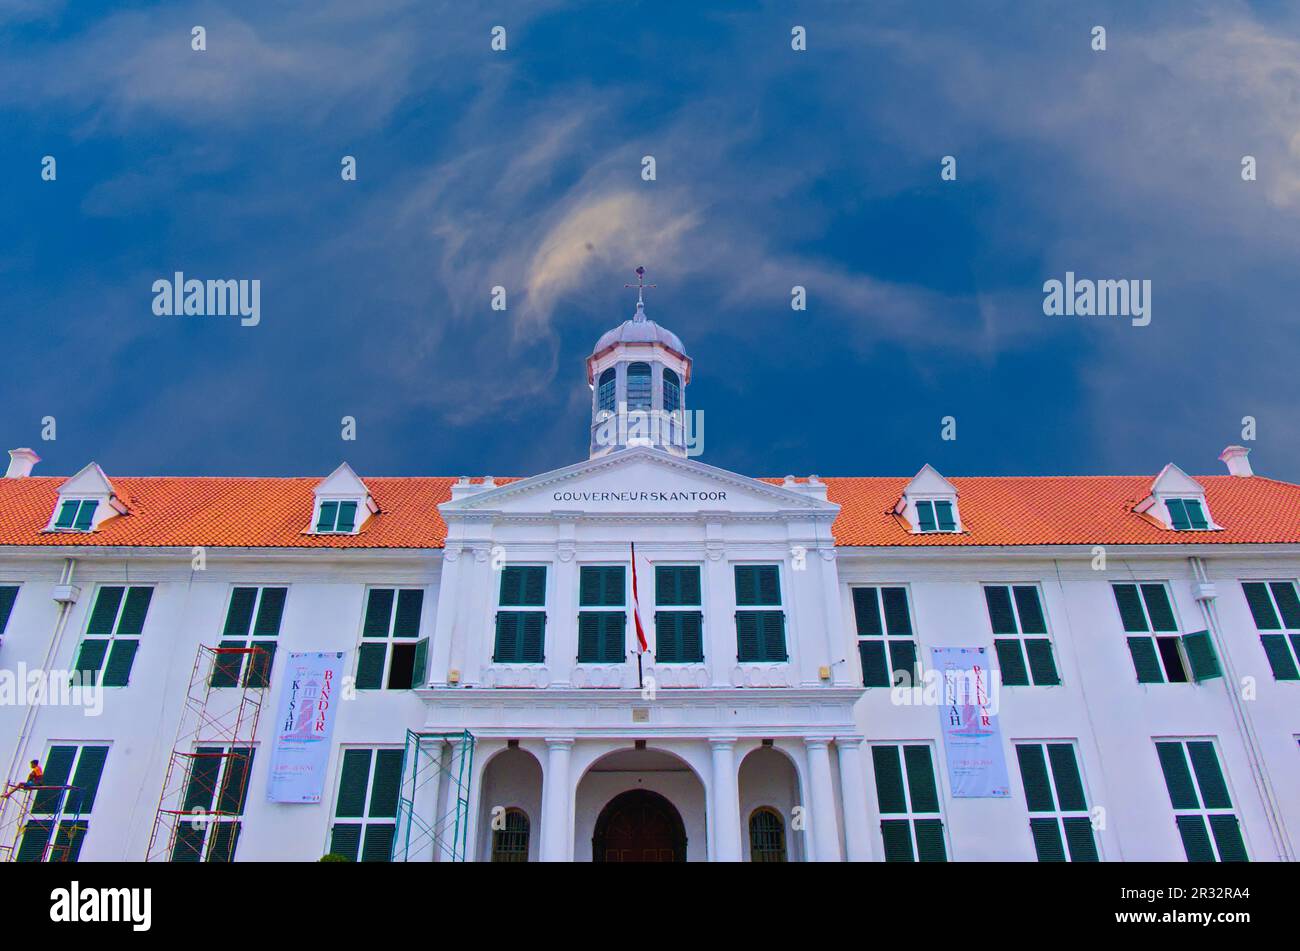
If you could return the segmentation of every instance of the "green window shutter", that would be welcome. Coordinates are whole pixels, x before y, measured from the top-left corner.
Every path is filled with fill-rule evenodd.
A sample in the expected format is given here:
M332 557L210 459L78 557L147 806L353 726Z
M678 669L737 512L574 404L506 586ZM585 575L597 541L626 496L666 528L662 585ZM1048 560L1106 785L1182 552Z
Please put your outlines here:
M601 638L600 617L599 612L580 612L578 619L578 663L590 663L595 662L599 659Z
M397 604L392 636L399 637L418 637L421 622L424 593L423 589L401 589L397 595Z
M852 590L856 628L858 636L882 636L883 631L879 609L878 592L876 588L870 587L859 587Z
M67 500L61 504L58 516L54 524L55 528L63 529L72 528L80 504L79 500Z
M153 587L130 587L127 592L124 606L118 623L117 634L123 636L138 636L142 633L144 624L153 593Z
M863 673L863 680L864 686L873 687L886 687L891 686L891 677L889 667L886 661L885 645L883 641L860 640L858 645Z
M1210 634L1207 630L1185 634L1182 639L1191 668L1193 679L1198 683L1221 677L1222 673Z
M1200 815L1178 815L1176 819L1176 824L1183 842L1187 860L1194 863L1214 862L1215 858L1206 827L1204 818Z
M902 776L902 767L898 746L890 745L872 746L872 758L880 814L902 813L907 811L907 807Z
M84 819L60 821L51 855L51 861L72 862L79 862L79 856L84 839L88 831L88 822Z
M1245 596L1257 629L1262 630L1277 630L1281 628L1281 623L1271 601L1265 584L1256 582L1242 583L1243 592Z
M251 627L257 592L257 588L247 587L236 587L232 591L223 634L227 638L243 638L247 637Z
M679 626L680 638L679 643L680 661L686 663L702 663L704 659L703 642L703 613L699 611L679 612Z
M75 746L53 746L50 750L43 765L43 778L40 785L51 787L70 785L69 779L77 750ZM39 789L34 795L30 811L33 815L51 814L59 812L65 801L65 789Z
M108 586L99 589L87 628L87 635L110 635L113 631L113 626L126 588L118 586Z
M623 566L611 566L602 572L602 590L603 604L607 606L624 606L626 602L626 572Z
M1132 584L1115 584L1113 589L1118 609L1120 613L1124 631L1132 633L1144 633L1150 631L1138 593L1137 586Z
M1043 862L1066 862L1066 857L1058 821L1053 818L1031 818L1030 826L1038 861Z
M920 862L934 863L947 861L946 850L943 833L942 821L938 819L918 819L914 821L916 835L918 858Z
M1150 637L1128 637L1127 640L1137 677L1138 683L1163 683L1164 679L1161 666L1155 650L1154 640Z
M190 760L190 767L186 782L185 793L182 805L182 811L187 812L194 810L205 812L211 811L216 791L217 781L222 762L222 749L218 747L198 747Z
M502 569L502 578L499 604L503 606L543 607L545 603L545 566L509 566Z
M935 519L934 508L932 502L926 501L916 503L920 532L932 532L936 530L937 526Z
M761 613L762 660L770 662L783 662L788 660L785 636L785 616L783 611L766 611Z
M1168 499L1166 502L1166 507L1170 515L1172 527L1176 530L1188 530L1191 526L1183 499Z
M992 631L996 635L1006 634L1014 635L1019 633L1016 626L1014 614L1012 610L1010 592L1006 586L984 587L985 595Z
M1043 752L1043 745L1036 744L1017 744L1016 748L1026 799L1027 807L1030 812L1038 812L1053 811L1055 807L1051 785Z
M881 827L886 862L915 862L912 845L910 824L909 820L882 820Z
M493 660L496 663L511 663L518 662L520 631L522 624L522 612L501 611L496 614L496 625Z
M1173 809L1193 809L1200 808L1188 766L1182 742L1159 742L1156 744L1158 757L1164 776Z
M626 660L627 655L626 622L627 618L625 613L620 611L610 612L602 612L602 661L609 663L620 663Z
M395 593L395 589L385 588L370 589L363 626L362 637L385 637L389 636Z
M98 504L96 500L83 500L78 510L76 518L73 527L79 531L89 531L91 527Z
M579 581L580 606L616 607L626 605L626 591L625 570L623 566L581 566Z
M1096 862L1100 861L1090 818L1082 817L1068 817L1063 819L1066 840L1068 844L1071 862Z
M338 510L338 501L326 501L321 503L320 508L319 517L316 528L316 532L330 532L334 531L337 520Z
M680 580L678 569L672 566L655 566L655 597L657 605L676 605L681 603Z
M91 813L96 798L108 752L108 746L84 746L81 750L74 775L70 784L74 789L69 792L65 811L79 813L83 815Z
M749 606L762 604L760 597L760 566L754 565L735 565L734 570L737 605Z
M127 639L119 638L112 641L107 660L103 668L102 685L109 687L119 687L128 685L133 664L140 642L135 638Z
M355 527L355 522L358 503L351 501L339 503L337 529L339 532L350 533L354 531Z
M245 686L254 689L262 689L270 686L270 678L277 646L277 641L255 641L250 645L256 651L249 655L248 672L245 682Z
M539 611L524 612L521 631L521 661L527 663L542 663L544 659L544 639L546 616L545 612Z
M370 801L369 816L373 818L391 818L396 817L402 777L403 749L384 749L376 751L376 761Z
M358 824L336 824L332 827L330 853L344 856L354 862L358 860L362 826Z
M360 861L365 862L391 862L392 852L396 826L384 824L370 824L366 826Z
M906 765L911 807L911 811L916 813L939 812L939 804L932 760L929 747L921 745L906 745L904 749L904 758Z
M1050 743L1046 746L1052 770L1058 802L1062 811L1086 811L1087 807L1084 789L1073 746L1067 743Z
M1208 523L1202 506L1199 500L1193 499L1186 499L1184 504L1188 520L1192 529L1201 530L1208 528Z
M737 657L739 662L752 662L760 659L760 649L759 618L762 612L752 611L736 611L735 618L737 634Z
M38 820L27 822L15 861L22 862L39 862L43 859L53 831L53 820Z
M523 602L524 572L523 567L507 566L502 568L499 598L499 606L517 606Z
M1281 634L1261 634L1260 638L1276 680L1283 681L1300 680L1300 673L1288 648L1285 636Z
M1281 612L1284 625L1289 629L1300 629L1300 599L1297 595L1295 585L1290 582L1274 582L1270 584L1270 588Z
M545 566L533 566L523 569L523 604L527 606L540 607L545 607L545 590L546 570Z
M213 825L211 838L206 861L217 863L226 863L233 862L241 827L241 823L237 821L223 821Z
M379 643L361 644L359 651L357 672L355 685L357 689L381 689L383 685L383 676L387 653L387 644Z
M246 655L239 653L227 652L234 649L243 649L247 643L243 641L223 641L219 642L217 651L214 656L213 668L210 680L210 686L216 688L224 688L238 686L241 677L244 660Z
M936 518L939 532L953 532L957 529L953 513L952 503L948 501L936 501L934 504Z
M1248 858L1237 818L1233 815L1225 814L1218 814L1207 817L1218 849L1221 862L1247 862Z
M171 858L172 863L196 863L201 861L204 838L206 831L206 825L196 825L186 821L181 821L177 828Z
M335 815L340 818L363 817L372 755L372 749L344 749L340 773L340 783Z
M287 589L283 587L270 587L262 589L262 598L258 609L256 622L253 628L253 637L275 637L279 635L287 593Z
M413 665L412 682L412 688L422 688L427 685L428 679L429 638L424 638L417 641L415 647L415 657Z
M901 587L887 587L881 589L887 633L891 636L902 637L909 637L913 635L905 589Z
M97 672L101 669L110 641L102 639L83 640L75 667L76 672ZM98 682L97 676L93 681ZM82 683L91 682L87 680Z
M255 750L249 747L238 747L230 749L226 757L217 804L217 811L233 814L242 814L246 804L252 766Z
M1024 643L1034 684L1040 686L1059 685L1060 679L1054 660L1051 641L1046 638L1027 638Z
M1024 659L1022 645L1020 639L1004 638L994 638L994 645L998 660L1003 686L1021 686L1029 684L1029 675Z
M1015 586L1013 590L1017 609L1020 619L1021 633L1028 635L1038 634L1045 635L1047 631L1046 621L1042 609L1037 588L1030 586Z
M1158 632L1177 631L1177 626L1165 586L1161 584L1142 584L1140 587L1153 630Z
M698 605L702 604L701 572L699 566L679 566L677 570L679 591L681 599L680 603L684 605Z
M758 579L760 604L773 606L782 604L779 581L779 571L777 566L773 565L758 566Z
M892 670L892 685L907 686L919 686L917 667L916 644L910 640L892 639L887 641ZM899 674L906 674L906 678L900 678Z
M657 611L655 615L655 660L661 663L676 663L682 661L682 612Z
M1188 753L1201 795L1204 808L1226 809L1232 806L1230 797L1213 744L1208 741L1191 741L1186 744Z
M0 635L5 632L19 590L17 586L0 586Z

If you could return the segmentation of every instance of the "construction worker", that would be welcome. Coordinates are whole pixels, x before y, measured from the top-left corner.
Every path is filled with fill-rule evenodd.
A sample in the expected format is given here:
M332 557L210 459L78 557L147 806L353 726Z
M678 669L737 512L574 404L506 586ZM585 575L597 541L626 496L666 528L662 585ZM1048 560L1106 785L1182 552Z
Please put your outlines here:
M31 789L40 786L43 782L43 771L37 759L30 760L30 769L29 774L25 782L20 784L15 785L11 784L9 789L2 795L0 795L0 799L8 799L14 791L21 789Z

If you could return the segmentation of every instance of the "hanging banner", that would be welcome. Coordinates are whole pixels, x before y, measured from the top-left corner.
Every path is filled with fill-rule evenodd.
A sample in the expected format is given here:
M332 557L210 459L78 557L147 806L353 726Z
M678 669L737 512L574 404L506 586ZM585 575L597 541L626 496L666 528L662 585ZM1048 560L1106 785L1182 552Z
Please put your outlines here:
M988 648L962 648L932 647L933 668L941 679L940 713L952 795L956 798L1006 798L1010 796L1008 775L997 717L997 685L991 685L993 672L988 662Z
M290 803L319 803L322 799L337 707L336 691L341 682L345 652L292 652L287 655L284 684L281 692L268 783L268 799L273 802Z

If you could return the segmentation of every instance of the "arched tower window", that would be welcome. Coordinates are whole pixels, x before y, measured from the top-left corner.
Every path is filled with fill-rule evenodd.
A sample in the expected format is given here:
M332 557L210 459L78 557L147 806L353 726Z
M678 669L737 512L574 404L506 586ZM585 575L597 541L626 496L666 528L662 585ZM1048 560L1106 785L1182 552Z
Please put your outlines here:
M663 372L663 408L665 412L674 412L680 408L680 381L676 372L669 368L665 368Z
M494 830L492 842L492 862L527 862L529 853L530 822L525 812L517 808L506 809L504 828Z
M779 813L769 807L760 807L752 813L749 822L751 862L787 862L787 853L784 823Z
M616 407L616 371L612 367L605 370L600 377L597 392L597 411L614 411Z
M651 369L650 364L643 362L629 364L627 372L627 410L650 410L652 397Z

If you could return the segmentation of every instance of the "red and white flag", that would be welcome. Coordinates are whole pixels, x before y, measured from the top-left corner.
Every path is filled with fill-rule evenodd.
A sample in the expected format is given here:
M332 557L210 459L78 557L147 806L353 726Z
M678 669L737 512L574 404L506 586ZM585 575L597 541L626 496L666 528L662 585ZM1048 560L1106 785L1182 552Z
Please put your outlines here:
M636 632L638 653L643 654L649 650L641 615L639 602L635 550L635 546L632 542L631 547L632 579L632 586L635 632Z

